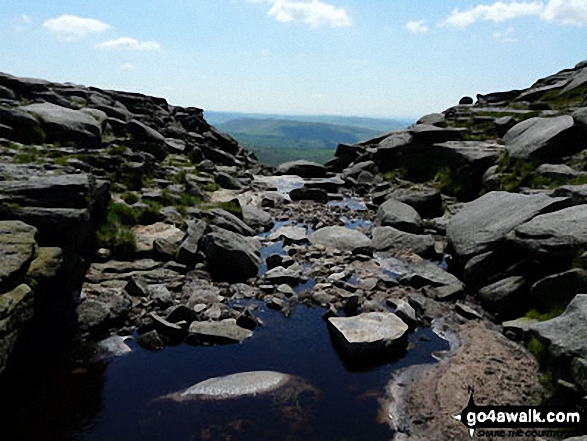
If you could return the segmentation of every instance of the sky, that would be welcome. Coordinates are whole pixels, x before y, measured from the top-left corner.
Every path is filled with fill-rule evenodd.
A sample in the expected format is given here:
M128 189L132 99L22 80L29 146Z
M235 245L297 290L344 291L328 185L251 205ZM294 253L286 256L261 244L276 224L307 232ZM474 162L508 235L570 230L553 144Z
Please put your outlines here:
M460 97L531 86L536 80L587 59L587 0L146 0L1 0L0 9L0 71L9 74L161 96L174 105L201 107L206 110L288 114L337 115L412 118L443 110L458 103Z

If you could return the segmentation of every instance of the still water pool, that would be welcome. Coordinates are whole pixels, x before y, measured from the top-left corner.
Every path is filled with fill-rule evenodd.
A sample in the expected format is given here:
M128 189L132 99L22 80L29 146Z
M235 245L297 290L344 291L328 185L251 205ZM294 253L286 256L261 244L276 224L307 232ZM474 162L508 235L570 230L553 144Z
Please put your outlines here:
M256 329L253 337L242 344L198 347L183 344L154 353L144 350L133 341L127 342L134 351L124 356L98 361L92 358L92 347L78 347L53 357L31 358L24 368L4 379L0 387L2 440L160 441L165 440L324 440L373 441L390 439L392 435L388 426L381 422L379 401L393 371L414 364L434 362L432 352L448 349L448 344L427 328L411 333L409 350L400 358L377 366L350 365L341 359L332 343L321 309L296 306L289 317L262 307L254 313L265 323ZM191 401L179 403L158 398L213 377L258 370L269 370L294 375L300 379L298 388L277 396L240 398L232 401Z

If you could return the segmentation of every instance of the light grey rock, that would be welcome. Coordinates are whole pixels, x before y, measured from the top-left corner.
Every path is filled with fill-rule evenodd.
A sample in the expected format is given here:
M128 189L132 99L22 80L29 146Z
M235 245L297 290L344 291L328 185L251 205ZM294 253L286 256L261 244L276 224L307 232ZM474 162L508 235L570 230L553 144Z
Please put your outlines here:
M255 231L244 222L233 214L225 210L221 209L213 209L208 212L211 218L210 220L211 224L212 224L229 231L246 236L253 236L256 234Z
M513 158L530 159L540 159L544 160L553 159L558 159L568 154L579 150L584 141L581 140L578 131L574 125L574 119L570 116L562 116L553 118L531 118L517 124L504 135L505 147Z
M552 179L570 179L579 175L579 172L564 164L542 164L534 171L535 175L544 177Z
M587 204L587 183L582 185L567 185L559 187L553 192L553 197L569 197L574 205Z
M236 319L227 319L217 322L210 321L206 322L199 322L195 321L190 325L188 343L213 342L223 343L236 342L240 343L249 338L253 335L253 332L237 325Z
M289 375L270 371L255 371L234 374L222 377L212 378L201 382L183 391L171 395L170 398L179 401L197 399L203 399L222 400L239 398L249 396L255 396L271 392L284 386L293 378Z
M449 243L464 262L472 256L496 249L503 244L507 234L534 217L543 213L564 207L567 203L566 198L552 198L542 194L526 195L498 191L488 193L464 206L456 215L451 218L447 227L447 237Z
M463 303L459 302L457 302L455 306L455 309L458 314L463 317L469 320L480 319L482 318L482 316L479 312L467 305Z
M389 199L379 206L377 214L376 223L377 226L390 226L402 231L416 234L421 233L423 229L421 217L415 209L404 203L393 199Z
M572 253L587 244L587 205L579 205L551 213L540 215L515 229L515 243L532 253L548 258L556 256L563 257L572 260Z
M38 104L33 104L19 108L38 117L44 130L47 135L49 140L62 141L84 141L92 143L92 145L99 145L101 141L102 129L101 125L95 118L88 114L78 110L74 110L49 103L42 103Z
M310 243L314 245L322 245L331 248L336 248L342 250L353 250L358 248L369 247L371 244L371 240L364 234L358 231L349 229L345 227L335 226L330 226L319 229L309 236Z
M177 251L177 261L184 264L193 265L197 262L197 258L200 240L204 235L207 225L203 220L197 220L193 221L187 221L188 227L188 235L184 241L182 242Z
M128 336L124 337L115 335L97 343L97 348L99 352L101 358L109 357L112 356L116 357L128 354L133 350L124 342L132 338Z
M401 299L397 302L395 314L400 318L407 324L412 327L417 324L417 318L415 309L410 305L408 301Z
M399 353L406 348L407 341L406 336L409 327L395 314L383 312L371 312L352 317L332 317L328 319L329 328L332 332L339 347L348 355L354 358L377 355L384 357L392 353Z
M264 277L266 282L277 285L286 284L291 286L295 286L299 284L300 280L300 271L295 269L291 267L287 269L280 266L272 269L267 272Z
M503 334L507 337L513 340L519 341L523 341L528 334L531 327L535 324L539 323L539 321L535 319L531 319L524 317L513 320L505 321L502 324L503 330Z
M424 116L419 119L416 123L417 124L426 124L441 127L446 127L447 123L446 119L444 115L440 113L433 113Z
M307 229L303 227L295 226L284 226L279 228L268 236L268 240L272 241L276 241L284 239L288 242L299 243L304 242L308 240Z
M427 256L434 255L434 237L430 235L421 235L413 234L401 231L389 226L385 227L374 227L372 233L372 245L376 250L381 251L399 252L404 251L410 251L416 254Z
M271 228L274 224L271 214L261 209L249 204L247 204L242 207L243 219L245 223L249 226L253 228L261 227L266 230Z
M578 294L568 306L563 314L550 320L535 324L531 328L532 333L536 335L540 340L546 344L551 355L560 361L566 360L567 362L576 357L587 358L587 294Z

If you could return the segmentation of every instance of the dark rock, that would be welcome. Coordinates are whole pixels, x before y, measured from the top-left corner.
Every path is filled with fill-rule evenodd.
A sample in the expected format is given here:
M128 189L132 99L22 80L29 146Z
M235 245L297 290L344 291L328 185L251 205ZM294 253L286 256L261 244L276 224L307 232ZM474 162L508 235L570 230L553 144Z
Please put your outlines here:
M235 178L226 173L222 172L218 172L214 177L216 183L222 188L234 190L239 190L243 188L243 186L241 182Z
M182 340L186 333L184 329L180 326L176 324L169 322L158 315L152 312L148 316L153 320L153 324L155 331L159 332L157 333L166 337L172 342L178 342Z
M303 178L321 178L326 176L326 170L324 166L320 164L308 161L302 160L297 160L299 161L294 161L283 163L278 166L276 174L281 175L297 175Z
M485 310L494 313L498 313L501 318L512 318L518 316L526 304L529 286L525 278L520 276L512 276L489 285L479 290L478 297Z
M184 305L178 305L172 309L167 316L166 320L171 323L177 323L183 321L189 324L195 320L196 320L197 316L196 312L192 309Z
M35 238L37 233L37 229L20 221L0 221L0 292L4 292L17 286L24 278L28 270L30 264L35 257L37 246Z
M225 230L219 230L204 236L200 246L206 258L211 271L214 276L223 280L235 282L244 281L249 278L256 276L261 263L258 253L258 246L244 236Z
M459 100L459 105L471 105L474 103L473 98L466 96Z
M143 279L139 277L132 277L125 287L125 291L130 295L136 297L149 297L149 286L147 282Z
M5 368L8 358L14 350L22 330L32 318L34 313L34 294L29 286L21 284L9 292L6 292L0 295L0 375Z
M7 138L16 141L27 143L40 143L44 141L44 137L41 131L37 120L27 112L16 109L11 109L0 107L0 124L7 126L11 129L5 132Z
M366 171L373 173L375 173L378 171L378 167L374 161L363 161L354 164L342 171L342 179L346 181L350 178L357 179L361 172Z
M246 308L243 313L237 317L236 322L237 326L252 331L257 327L258 321L254 315Z
M566 305L574 298L576 294L583 293L587 288L587 270L576 268L565 272L548 276L534 283L531 288L531 300L533 305L536 304L540 310L551 310L561 305Z
M477 311L469 306L463 303L459 302L457 302L455 306L455 309L458 314L463 317L469 320L480 319L482 319L482 315Z
M303 187L301 188L297 188L290 191L289 195L292 201L306 200L310 200L318 202L325 203L328 201L328 195L326 191L321 189L315 188L311 188Z
M435 218L443 215L444 211L442 207L441 191L435 188L419 187L412 187L403 189L405 188L395 190L390 193L388 193L385 199L394 199L413 207L419 214L422 218Z
M137 343L142 347L148 350L153 351L158 351L163 349L164 345L163 341L156 330L152 330L143 334L137 339Z
M214 168L209 165L218 164L230 167L235 166L240 166L241 164L239 160L238 160L231 154L216 148L206 145L201 145L200 147L206 159L212 161L212 164L208 164L203 161L198 164L198 168L203 171L212 172Z
M557 188L553 193L552 197L566 197L571 199L573 205L587 204L587 183L582 185L568 185Z

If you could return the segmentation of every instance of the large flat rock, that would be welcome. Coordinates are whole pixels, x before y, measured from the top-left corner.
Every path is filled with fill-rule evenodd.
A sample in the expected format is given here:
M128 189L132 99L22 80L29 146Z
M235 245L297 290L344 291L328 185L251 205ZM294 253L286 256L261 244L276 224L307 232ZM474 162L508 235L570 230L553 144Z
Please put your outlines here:
M567 205L567 198L552 198L543 194L527 195L496 191L488 193L464 206L450 221L447 227L447 236L449 243L461 259L466 260L475 255L489 251L496 248L503 243L506 235L522 224L541 214L562 208Z
M192 322L189 329L190 339L192 341L209 341L222 343L231 342L241 342L249 338L253 335L252 331L238 326L235 319L227 319L217 322Z
M434 253L434 237L431 235L421 235L404 232L389 226L384 227L377 227L372 230L372 247L379 251L386 251L395 252L410 251L416 254L427 256Z
M87 113L77 110L73 110L50 103L39 103L30 105L20 108L39 118L43 128L47 134L50 140L63 141L90 141L94 144L99 144L102 132L102 127L98 121Z
M557 159L575 151L578 151L585 142L580 135L580 130L575 125L572 116L561 116L553 118L530 118L516 125L508 131L504 137L505 147L513 158L527 159Z
M328 319L329 328L343 352L354 358L365 356L369 357L379 355L383 358L392 353L400 353L407 345L406 335L409 327L397 315L386 312L371 312L361 314L355 317L332 317Z

